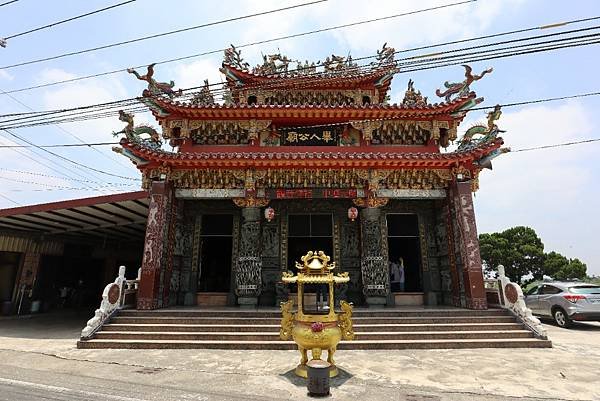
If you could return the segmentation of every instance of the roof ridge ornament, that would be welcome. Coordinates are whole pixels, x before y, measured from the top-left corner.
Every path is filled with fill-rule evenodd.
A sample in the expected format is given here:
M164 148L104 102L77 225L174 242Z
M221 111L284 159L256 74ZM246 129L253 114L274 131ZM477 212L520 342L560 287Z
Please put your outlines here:
M472 75L472 69L469 65L462 65L465 69L465 80L461 82L450 83L449 81L444 82L444 87L447 88L443 93L438 88L436 91L436 95L439 97L444 97L446 102L450 102L452 96L456 95L457 98L461 97L466 96L471 92L470 85L474 82L479 80L487 74L492 72L494 70L491 67L483 71L478 75Z
M147 66L147 73L144 75L140 75L136 70L132 68L128 68L127 72L135 75L137 79L148 82L148 88L142 92L144 96L153 96L166 95L170 98L177 96L181 96L183 90L179 89L178 91L173 90L175 83L172 79L170 82L158 82L153 78L154 72L154 67L157 63L153 63Z
M236 49L234 45L230 43L230 48L224 50L224 58L223 63L239 69L243 71L249 71L249 63L244 61L241 55L241 50Z

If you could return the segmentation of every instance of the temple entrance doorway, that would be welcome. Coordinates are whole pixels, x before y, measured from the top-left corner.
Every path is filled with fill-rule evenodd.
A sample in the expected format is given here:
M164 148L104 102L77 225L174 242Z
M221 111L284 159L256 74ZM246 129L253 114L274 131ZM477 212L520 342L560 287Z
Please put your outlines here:
M415 214L387 214L387 221L389 265L390 283L392 293L396 294L396 304L412 305L417 304L423 304L422 292L421 255L418 216Z
M198 281L198 305L205 306L222 306L227 304L227 297L231 287L232 254L233 242L233 215L227 214L202 215L201 227L200 255Z
M300 258L305 255L309 251L323 251L326 255L333 256L333 214L288 214L288 238L287 269L297 273L295 266L295 262L300 262ZM305 288L305 302L309 308L317 306L316 287L308 285ZM297 289L295 285L290 285L289 288L292 293L296 293Z

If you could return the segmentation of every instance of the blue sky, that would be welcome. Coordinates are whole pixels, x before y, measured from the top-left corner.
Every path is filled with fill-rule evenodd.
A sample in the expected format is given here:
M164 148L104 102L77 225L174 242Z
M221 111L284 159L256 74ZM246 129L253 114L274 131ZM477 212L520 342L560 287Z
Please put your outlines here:
M589 271L600 275L600 247L596 246L600 223L597 208L600 191L598 187L600 142L583 145L504 155L494 161L494 170L481 172L481 187L475 198L479 232L493 232L517 225L529 225L538 232L548 251L554 250L587 263ZM446 1L387 1L375 2L331 0L324 3L72 57L0 71L0 89L7 90L163 60L289 34L450 3ZM398 50L458 39L600 15L600 4L596 1L482 0L472 3L411 16L247 48L241 53L252 64L258 63L261 53L283 52L292 58L319 60L333 53L359 57L373 54L385 41ZM0 49L1 66L222 19L297 4L302 1L224 1L218 2L141 0L106 12L11 40L6 49ZM597 70L600 58L597 45L477 63L473 65L475 72L493 65L494 72L472 86L488 105L598 91L600 86ZM21 154L0 149L0 193L22 205L138 189L136 182L94 173L44 154L43 158L23 150ZM598 137L600 96L504 109L499 125L505 132L506 145L514 149ZM13 94L18 101L37 111L109 101L139 95L144 86L131 75L124 73ZM0 36L5 36L113 4L119 1L48 1L23 0L0 8ZM111 132L123 128L116 117L111 119L14 130L20 135L38 144L77 142L72 134L90 142L112 141ZM221 54L158 66L155 78L166 81L174 79L178 87L198 86L207 77L212 84L221 80L218 70ZM409 77L430 101L438 101L433 92L446 80L462 80L463 69L457 66L396 75L391 91L392 101L401 101ZM52 149L57 153L103 171L131 177L140 177L128 161L104 147L101 151L84 148ZM29 111L23 105L0 93L0 114ZM483 111L473 111L462 124L458 133L486 117ZM0 196L0 208L17 206ZM153 122L148 115L139 115L135 122ZM94 187L87 190L68 190L63 188ZM3 145L12 141L0 135ZM8 170L25 171L39 175L17 173ZM532 34L551 33L546 29Z

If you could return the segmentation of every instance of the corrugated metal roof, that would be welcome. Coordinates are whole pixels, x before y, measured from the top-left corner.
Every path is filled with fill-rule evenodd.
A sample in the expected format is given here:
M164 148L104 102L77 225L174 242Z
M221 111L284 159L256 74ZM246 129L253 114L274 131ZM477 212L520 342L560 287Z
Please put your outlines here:
M12 235L15 232L42 234L46 240L42 243L52 243L52 238L59 235L63 237L79 237L84 236L90 238L135 241L144 240L149 201L147 191L134 192L28 206L0 210L0 250L17 249L25 249L28 245L24 243L27 239ZM50 245L49 251L55 249Z

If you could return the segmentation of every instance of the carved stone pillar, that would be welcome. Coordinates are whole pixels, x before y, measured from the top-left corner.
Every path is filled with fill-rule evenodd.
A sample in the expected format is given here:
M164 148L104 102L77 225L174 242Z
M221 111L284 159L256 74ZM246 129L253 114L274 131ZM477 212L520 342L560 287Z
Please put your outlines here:
M361 257L361 270L363 289L366 300L369 307L380 307L385 305L390 288L387 261L383 254L383 239L380 220L380 216L381 212L379 208L368 207L361 210L362 252Z
M235 271L235 278L236 294L238 298L238 304L243 307L254 307L257 305L259 296L261 291L261 274L262 262L260 249L261 223L261 215L259 207L246 207L242 209L243 221L241 225L240 235L239 256L238 255Z
M155 309L163 307L168 303L170 281L171 277L176 215L176 203L172 185L165 181L156 181L152 184L142 264L142 268L138 292L137 309Z
M466 303L467 308L474 309L487 309L486 295L484 285L481 259L472 198L470 181L460 182L455 181L449 188L449 195L458 235L455 239L457 241L463 266L463 278Z

